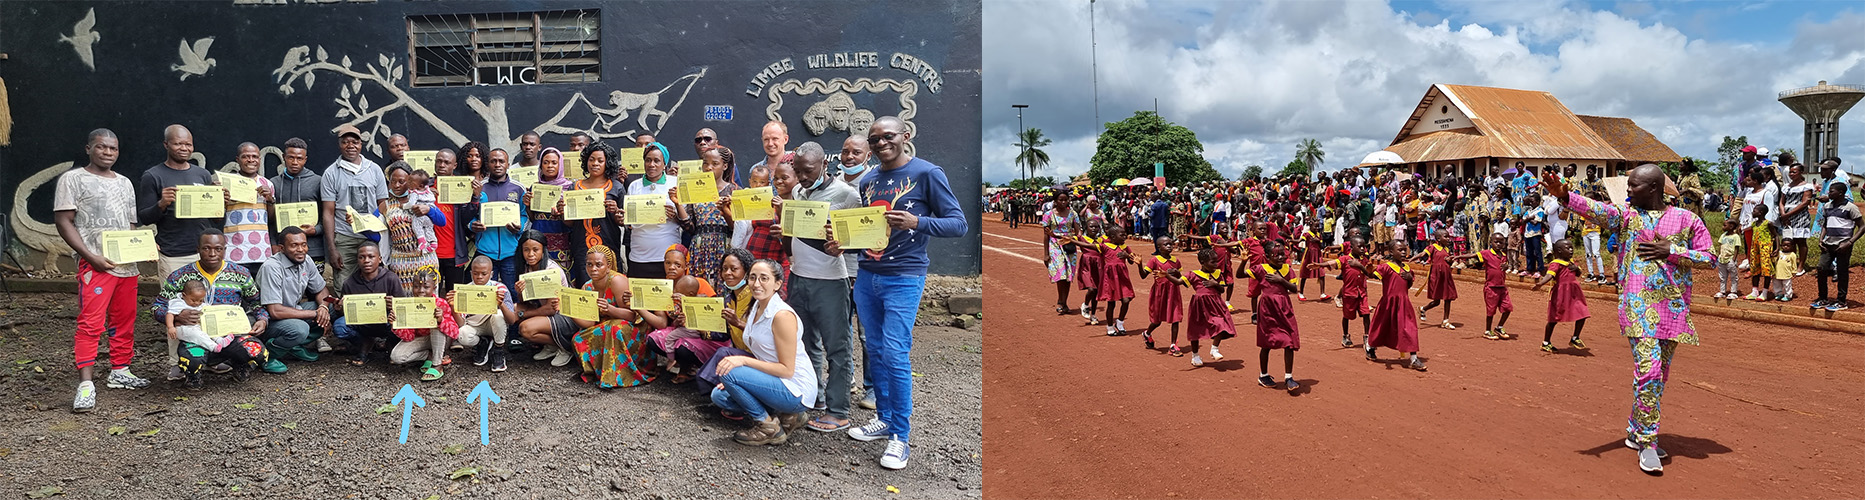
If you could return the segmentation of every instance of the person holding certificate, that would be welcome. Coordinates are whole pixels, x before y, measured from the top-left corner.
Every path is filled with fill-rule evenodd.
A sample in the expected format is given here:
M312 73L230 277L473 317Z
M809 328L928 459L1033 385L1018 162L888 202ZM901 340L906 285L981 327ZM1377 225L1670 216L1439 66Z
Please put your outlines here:
M713 283L717 281L719 264L730 244L733 222L728 208L731 201L731 195L739 188L728 175L733 170L731 150L721 145L705 150L701 153L703 170L687 173L691 176L711 175L718 190L718 203L693 203L685 206L686 216L681 222L686 233L691 235L692 262L691 273Z
M328 287L316 263L308 257L309 248L305 234L298 226L287 226L281 232L279 240L282 245L281 250L262 266L260 276L260 303L271 321L261 337L276 355L282 346L303 351L302 346L322 338L323 332L331 328L330 296ZM268 373L285 373L287 367L275 356L261 368ZM304 359L294 351L294 357ZM316 359L316 354L310 354L311 359Z
M306 237L309 248L308 258L314 262L321 264L325 259L324 231L327 226L321 222L321 176L305 167L308 160L308 146L301 138L293 137L283 143L283 171L268 180L274 191L274 204L273 217L279 217L283 209L282 205L298 203L311 203L316 213L310 221L297 226ZM271 253L275 255L283 249L282 233L285 227L280 227L270 240L276 246Z
M228 196L223 231L228 237L227 260L241 265L250 273L255 274L272 253L270 207L276 200L272 182L260 175L262 155L255 143L245 142L239 145L237 158L239 169L238 174L220 174L245 178L248 183L256 186L255 198L249 202L237 202Z
M258 335L267 329L269 316L259 304L260 292L258 281L241 266L228 264L225 259L227 238L217 229L210 228L199 236L196 251L200 257L198 261L170 274L163 282L154 304L153 317L158 321L167 321L170 314L168 307L173 299L180 296L186 283L193 281L203 282L208 291L206 302L210 306L234 306L246 311L250 325L249 335ZM201 368L184 360L179 339L171 338L169 342L177 354L176 364L171 367L168 378L172 381L185 380L189 370ZM186 325L198 324L201 320L199 312L182 312L174 323ZM215 373L227 373L235 369L225 363L217 363L210 368Z
M489 258L475 255L468 267L469 282L456 287L446 294L446 302L454 306L459 333L456 338L460 345L475 348L473 363L476 367L492 363L491 372L506 372L506 362L508 325L517 324L519 318L513 294L501 283L492 280L493 264ZM493 313L468 313L468 303L479 298L481 294L489 296Z
M105 232L133 230L138 221L135 188L126 177L111 170L118 157L118 139L112 131L102 128L91 131L84 146L88 161L84 167L68 170L57 178L53 202L53 220L61 239L76 252L79 309L74 336L75 365L79 381L72 407L74 413L90 412L95 408L96 394L93 376L98 346L108 328L115 331L109 337L110 373L106 387L128 389L145 388L150 382L131 373L130 366L134 357L134 327L137 314L137 283L140 273L136 264L113 262L105 256L100 236Z
M206 366L222 366L232 363L231 370L236 381L245 383L253 369L270 361L269 354L261 342L244 332L206 331L201 324L177 324L178 313L167 316L168 337L181 339L181 367L186 374L186 384L189 389L200 389L203 382L199 371ZM183 284L181 295L169 300L167 307L172 314L190 310L197 318L207 312L207 287L202 280L190 280ZM237 306L230 314L239 314Z
M773 260L788 266L789 255L785 247L781 220L760 220L754 222L745 247L755 258ZM784 153L775 164L769 167L770 186L773 190L772 206L775 211L781 215L781 208L783 201L791 199L796 182L793 164L795 153Z
M194 252L200 233L204 230L220 226L220 221L209 219L181 219L176 210L178 187L187 185L210 186L215 184L213 175L207 170L190 162L194 150L191 132L185 127L178 124L168 126L164 131L165 161L144 171L136 189L137 225L155 225L158 246L162 257L156 264L157 276L166 277L176 270L193 263L200 258ZM174 361L171 349L171 366Z
M581 288L599 293L598 312L599 321L572 319L577 326L584 328L573 337L576 354L581 362L581 381L594 384L601 389L638 386L654 381L647 368L652 363L646 348L647 336L635 328L638 317L635 311L628 308L629 290L629 278L612 270L610 266L616 258L614 251L599 245L586 254L586 266L593 278Z
M379 215L388 230L386 234L372 232L367 235L372 242L387 243L386 265L399 276L404 291L411 292L415 286L412 279L419 269L426 267L438 268L436 228L446 226L448 221L431 196L416 192L415 172L406 162L396 162L388 167L390 187L386 213Z
M335 229L325 241L326 251L337 282L342 284L356 270L357 248L369 241L361 232L353 227L346 208L361 214L385 213L388 194L387 182L382 168L361 154L363 141L361 133L354 126L344 125L337 129L340 157L324 170L321 181L321 216L327 226Z
M376 243L368 242L358 248L358 270L339 286L340 296L382 295L388 299L379 310L373 308L366 316L374 319L364 320L359 312L349 309L360 305L350 301L341 302L343 316L338 318L331 329L336 337L351 344L354 356L350 363L356 366L362 366L373 352L388 347L388 343L396 337L389 324L376 321L392 317L387 308L392 307L394 298L409 296L399 277L381 266L381 253Z
M524 216L524 210L520 210L515 220L498 226L489 226L483 222L483 213L475 213L469 228L476 234L476 247L479 254L486 255L495 261L495 268L499 281L511 288L516 284L517 250L520 233L530 227L529 219ZM477 199L483 211L484 204L491 202L504 202L519 204L525 199L526 189L508 176L508 155L503 149L492 149L488 156L487 167L487 181L483 186Z
M677 178L666 174L667 147L656 142L648 145L643 154L645 175L629 184L627 195L632 196L654 195L667 198L662 208L666 211L664 222L656 224L638 224L628 226L630 233L626 272L629 277L640 278L662 279L667 276L663 263L665 249L681 241L681 226L686 217L685 211L681 210L679 201L670 190L677 184Z
M825 396L819 408L827 412L809 423L813 430L828 432L846 429L850 424L850 386L853 374L853 334L850 328L850 286L846 267L840 255L832 255L822 250L827 239L791 238L787 248L792 256L788 300L802 323L802 345L813 367L828 372L826 377L818 375L818 393ZM798 200L827 203L830 211L850 209L861 206L861 199L854 187L827 171L826 151L817 143L807 142L797 148L797 155L792 167L799 183L791 193Z
M588 277L583 256L591 248L599 245L617 249L621 244L621 231L624 221L622 209L626 192L625 176L615 150L606 144L590 144L581 149L581 159L585 178L576 181L571 189L576 190L596 189L603 191L603 204L607 217L566 222L566 236L569 252L571 277L577 281L586 281Z
M683 245L676 244L666 250L665 262L673 288L671 296L672 307L666 310L636 309L651 330L648 334L648 350L669 362L673 362L666 347L682 339L697 337L696 332L685 328L684 315L680 303L681 297L710 297L717 295L708 281L688 274L689 252ZM673 379L673 383L682 384L692 379L691 374L682 373ZM679 374L679 364L669 364L668 368ZM684 366L698 368L699 364L693 363ZM653 364L654 369L658 369L659 364Z
M540 156L539 179L525 194L523 202L534 229L545 235L547 247L546 251L551 259L568 267L571 258L569 251L564 216L564 202L560 195L550 210L537 210L534 206L534 198L542 191L551 188L539 188L540 185L554 187L564 191L575 190L575 181L563 174L565 169L562 164L563 154L555 148L543 148L542 153L533 153Z
M442 378L445 372L439 368L452 363L444 353L449 343L459 335L455 314L450 303L436 294L439 272L433 266L419 268L412 278L415 285L413 292L400 299L393 299L390 315L392 324L405 323L415 324L426 323L431 327L393 328L393 335L401 341L389 352L390 362L398 366L422 361L420 381L433 381ZM420 322L406 316L432 314L431 318L422 317Z
M565 366L575 359L574 335L587 326L580 326L569 317L561 314L559 299L537 299L516 303L516 333L529 342L539 347L532 360L541 361L549 360L552 366ZM518 272L522 274L561 268L557 263L546 256L544 238L542 234L533 230L522 233L520 241L520 260ZM559 285L566 288L571 284L565 273L558 272ZM520 282L518 286L510 289L521 298L524 291L524 283Z

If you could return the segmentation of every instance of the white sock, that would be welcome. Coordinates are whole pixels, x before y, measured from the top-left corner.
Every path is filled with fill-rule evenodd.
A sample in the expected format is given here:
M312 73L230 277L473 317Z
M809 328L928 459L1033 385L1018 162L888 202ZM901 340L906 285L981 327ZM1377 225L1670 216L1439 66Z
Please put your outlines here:
M94 387L94 382L90 380L86 380L79 383L79 388L82 389L90 388Z
M1284 379L1287 380L1292 380L1292 373L1285 372L1285 376Z
M1267 377L1269 376L1267 372L1266 371L1260 373L1259 378L1263 377Z

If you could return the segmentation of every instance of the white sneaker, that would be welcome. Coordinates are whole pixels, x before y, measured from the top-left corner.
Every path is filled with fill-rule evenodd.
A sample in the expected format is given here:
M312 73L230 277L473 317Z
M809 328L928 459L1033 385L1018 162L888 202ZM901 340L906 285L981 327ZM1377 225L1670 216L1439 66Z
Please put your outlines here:
M316 342L316 348L317 352L322 353L329 352L335 349L328 343L327 339L320 336Z
M1219 350L1217 345L1212 345L1210 349L1210 354L1213 361L1219 361L1223 359L1223 357Z
M113 369L108 376L106 382L106 387L116 389L138 389L146 387L150 385L150 381L146 379L136 376L127 369L119 371ZM179 366L174 369L179 370Z
M535 361L541 361L551 359L554 357L559 349L553 345L545 345L539 349L537 353L535 353L532 359Z
M558 349L550 362L551 365L555 367L560 367L568 365L575 357L574 353L566 350Z
M1092 315L1093 313L1091 309L1084 302L1079 308L1082 316L1087 320L1091 320L1093 319Z
M72 410L73 413L88 413L94 409L96 400L95 395L96 391L93 382L89 381L79 383L73 403Z
M848 435L855 440L867 442L891 437L888 431L888 426L883 422L877 418L861 426L849 429Z
M892 470L899 470L905 468L908 461L910 448L907 442L896 439L889 439L886 449L880 460L880 465L885 468Z
M1124 326L1124 319L1119 319L1121 320L1116 320L1115 325L1116 330L1124 332L1126 330Z
M1196 367L1200 367L1204 365L1202 358L1197 354L1193 354L1191 361L1192 366Z

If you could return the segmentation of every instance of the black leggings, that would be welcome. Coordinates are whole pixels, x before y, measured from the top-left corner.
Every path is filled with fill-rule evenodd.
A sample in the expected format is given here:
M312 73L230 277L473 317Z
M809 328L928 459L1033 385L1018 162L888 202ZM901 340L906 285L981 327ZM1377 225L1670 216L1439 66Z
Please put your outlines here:
M267 350L262 343L252 337L242 335L218 352L209 351L204 347L184 342L178 352L178 366L186 373L199 373L202 368L223 363L234 365L245 363L254 367L266 364L271 359Z

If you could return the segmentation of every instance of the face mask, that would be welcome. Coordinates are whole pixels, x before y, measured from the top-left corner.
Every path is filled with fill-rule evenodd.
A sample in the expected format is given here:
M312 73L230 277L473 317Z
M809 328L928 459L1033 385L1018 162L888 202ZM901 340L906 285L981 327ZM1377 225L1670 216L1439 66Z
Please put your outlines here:
M805 189L809 191L814 191L820 188L827 180L828 176L826 174L818 177L815 183Z
M730 290L735 291L742 289L747 283L747 280L741 279L738 283L734 284L729 284L725 286Z
M865 162L852 166L843 165L841 174L845 175L858 175L865 171L869 165Z
M391 191L392 197L398 198L402 198L407 196L408 192L406 191L399 192L395 192Z

